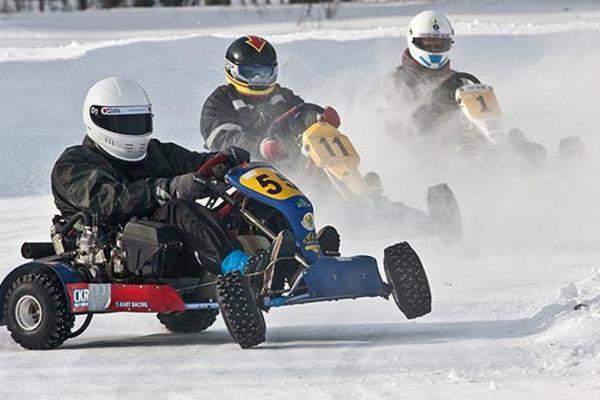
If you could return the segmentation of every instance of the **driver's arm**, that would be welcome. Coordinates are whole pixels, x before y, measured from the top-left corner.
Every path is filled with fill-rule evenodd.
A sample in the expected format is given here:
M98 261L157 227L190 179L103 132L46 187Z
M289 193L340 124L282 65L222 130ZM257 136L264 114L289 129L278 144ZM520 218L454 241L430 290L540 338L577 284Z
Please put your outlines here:
M157 189L158 185L158 179L149 178L133 182L124 182L118 179L108 165L97 165L86 158L86 155L67 150L59 159L54 166L51 177L52 189L56 205L63 214L70 214L79 211L84 211L90 214L97 214L101 221L124 221L133 216L146 216L152 213L159 205Z
M167 160L177 175L183 174L196 171L201 165L213 155L216 153L210 152L201 153L189 150L174 143L151 142L151 146L153 144L160 146L160 152L155 152L163 155Z
M287 132L290 134L292 139L310 126L318 121L322 111L320 112L312 107L308 107L305 109L300 111L300 113L293 118L289 118ZM303 99L295 94L289 89L285 88L281 88L281 94L284 98L286 103L286 107L288 110L304 103Z
M252 154L258 154L258 147L262 138L257 138L254 133L244 128L245 124L240 119L240 115L234 108L229 98L219 88L208 97L203 106L201 114L200 129L205 142L205 146L208 150L215 151L222 151L231 146L241 147L247 149Z

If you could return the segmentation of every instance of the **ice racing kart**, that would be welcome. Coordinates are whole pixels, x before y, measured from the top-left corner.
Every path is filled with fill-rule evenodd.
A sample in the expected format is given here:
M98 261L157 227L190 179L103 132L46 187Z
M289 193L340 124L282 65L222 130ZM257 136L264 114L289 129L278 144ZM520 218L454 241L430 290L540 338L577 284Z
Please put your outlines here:
M0 320L17 343L28 349L52 349L85 332L95 314L120 312L157 313L159 321L171 332L199 332L211 327L220 311L231 337L244 349L265 342L266 326L262 313L274 307L365 297L393 297L397 305L407 318L416 318L431 312L431 295L427 277L417 254L405 241L385 249L383 264L387 282L382 279L376 259L367 255L340 257L334 242L325 252L321 247L314 225L312 204L294 184L270 165L257 163L235 168L219 174L223 179L212 179L213 194L205 203L243 246L245 252L251 256L244 269L214 275L207 272L198 277L171 276L170 268L176 262L181 243L173 227L146 220L132 220L114 235L104 236L94 217L80 212L67 219L56 218L51 233L52 243L24 243L21 255L32 260L11 271L0 286ZM287 275L287 281L277 283L278 270L291 267L293 273ZM222 165L212 160L203 166L216 172ZM74 328L75 316L86 316L79 329ZM278 225L286 228L277 233Z
M506 131L502 119L503 115L493 87L483 83L472 74L457 72L450 75L432 91L434 98L444 96L436 93L451 93L456 103L455 115L460 121L460 133L455 141L450 140L460 158L470 164L489 165L501 165L507 167L515 167L521 170L533 169L546 167L548 163L547 151L541 144L531 141L520 129L514 128ZM586 149L580 137L576 136L561 138L556 165L572 167L586 157Z
M359 170L361 159L350 138L335 127L325 122L316 122L304 129L305 122L296 120L308 110L320 114L324 111L320 106L309 103L302 103L287 111L274 121L269 130L269 135L285 143L289 153L286 158L278 161L277 167L297 181L310 193L311 199L330 215L336 215L335 221L342 221L352 214L352 226L360 226L375 235L379 232L383 232L382 227L391 228L391 232L406 237L439 237L445 242L449 243L457 241L462 237L462 217L454 192L444 183L429 187L427 191L427 212L406 205L399 201L394 201L385 196L381 180L378 174L374 172L363 173Z

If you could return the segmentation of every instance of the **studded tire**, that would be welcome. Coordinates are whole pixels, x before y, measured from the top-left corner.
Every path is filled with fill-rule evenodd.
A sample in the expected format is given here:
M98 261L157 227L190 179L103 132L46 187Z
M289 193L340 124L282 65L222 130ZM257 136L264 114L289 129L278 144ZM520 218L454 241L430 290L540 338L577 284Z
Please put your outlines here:
M245 349L255 346L265 341L266 326L263 315L256 302L255 297L248 281L238 270L224 275L220 275L217 285L219 306L223 319L228 330L235 342Z
M559 160L561 164L570 164L584 161L587 156L587 150L585 145L580 137L576 136L572 136L561 139L559 145Z
M65 291L61 282L53 273L31 273L23 276L15 280L6 292L4 304L4 314L7 319L7 328L11 334L12 338L24 348L34 350L52 349L61 346L70 336L75 320L74 315L70 313L69 306Z
M384 268L386 276L391 287L392 295L398 307L408 319L414 319L425 315L431 312L431 293L426 273L418 256L407 242L403 242L386 248L384 252Z
M217 310L210 309L202 310L193 310L176 313L158 313L157 317L160 323L166 327L170 331L174 333L197 333L205 330L212 326L216 320L218 314Z
M263 285L264 277L263 271L269 263L270 259L270 252L266 250L262 250L257 252L251 256L246 264L244 272L245 275L250 284L250 286L253 291L255 296L260 294Z
M453 243L459 241L462 237L463 232L462 219L459 206L454 193L447 184L439 184L429 188L427 195L428 208L434 231L438 234L445 243Z

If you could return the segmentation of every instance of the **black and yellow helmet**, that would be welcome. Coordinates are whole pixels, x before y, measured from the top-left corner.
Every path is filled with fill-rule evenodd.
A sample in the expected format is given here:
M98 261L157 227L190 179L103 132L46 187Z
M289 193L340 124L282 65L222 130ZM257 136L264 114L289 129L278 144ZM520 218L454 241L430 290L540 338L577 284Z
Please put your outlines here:
M245 36L235 40L228 48L225 57L225 72L227 83L233 85L238 92L245 95L258 96L270 94L274 89L277 78L277 56L275 50L271 44L261 37L255 36Z

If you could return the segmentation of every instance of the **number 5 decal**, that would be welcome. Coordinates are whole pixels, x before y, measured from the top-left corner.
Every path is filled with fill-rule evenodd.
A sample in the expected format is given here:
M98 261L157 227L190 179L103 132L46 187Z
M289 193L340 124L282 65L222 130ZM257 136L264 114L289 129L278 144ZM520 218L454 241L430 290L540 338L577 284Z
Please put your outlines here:
M268 174L261 174L256 177L256 179L261 186L261 187L266 189L267 193L274 195L281 193L283 189L280 183L274 179L270 179Z
M257 193L279 200L285 200L291 197L302 195L302 192L290 181L284 176L274 169L267 167L260 167L249 171L240 177L240 183L247 188Z

